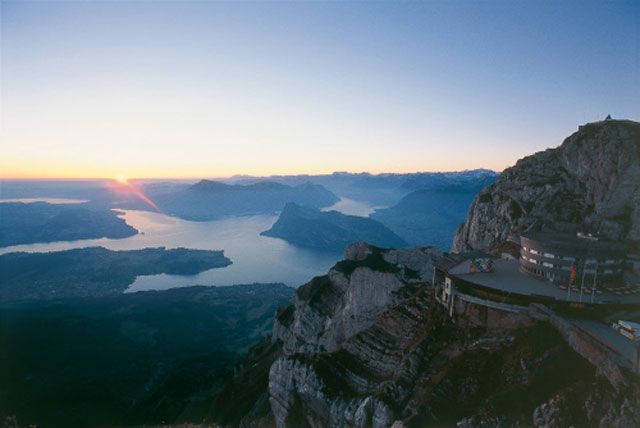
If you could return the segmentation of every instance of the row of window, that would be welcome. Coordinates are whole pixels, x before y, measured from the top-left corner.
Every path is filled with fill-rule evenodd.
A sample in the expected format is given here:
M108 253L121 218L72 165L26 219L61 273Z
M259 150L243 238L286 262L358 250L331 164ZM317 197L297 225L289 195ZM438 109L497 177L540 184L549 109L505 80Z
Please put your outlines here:
M522 248L527 252L531 253L529 254L540 255L549 259L553 259L564 260L573 262L577 259L574 257L568 256L564 256L556 255L551 253L543 252L530 248L523 246ZM625 261L622 259L588 259L583 262L586 264L617 264L622 263Z
M526 266L522 266L528 273L541 277L548 277L549 273L545 271L538 269L533 268Z
M531 263L536 265L540 265L545 267L567 272L571 271L572 267L568 266L563 266L532 258L526 256L522 256L523 259ZM604 274L608 274L621 273L623 269L605 269L599 268L597 273ZM589 275L594 275L597 269L584 269L584 272ZM531 268L525 266L526 270ZM582 268L580 271L583 272Z
M544 266L545 267L558 269L568 271L571 269L569 266L563 266L555 264L538 259L531 258L526 256L522 256L522 259L527 261L533 264L540 265Z
M539 251L532 248L524 247L523 245L523 249L531 254L540 255L550 259L556 259L570 261L575 261L575 258L570 256L562 256L544 252Z

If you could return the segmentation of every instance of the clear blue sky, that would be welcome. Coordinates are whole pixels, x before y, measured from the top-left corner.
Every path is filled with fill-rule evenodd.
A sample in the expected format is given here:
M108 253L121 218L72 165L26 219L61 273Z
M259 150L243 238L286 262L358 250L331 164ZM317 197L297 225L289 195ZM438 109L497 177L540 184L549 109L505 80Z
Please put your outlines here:
M640 119L640 2L347 2L122 2L2 1L2 139L0 171L4 177L105 176L153 177L320 172L339 170L389 172L486 167L501 170L525 155L558 144L582 123L602 119L608 113L617 118Z

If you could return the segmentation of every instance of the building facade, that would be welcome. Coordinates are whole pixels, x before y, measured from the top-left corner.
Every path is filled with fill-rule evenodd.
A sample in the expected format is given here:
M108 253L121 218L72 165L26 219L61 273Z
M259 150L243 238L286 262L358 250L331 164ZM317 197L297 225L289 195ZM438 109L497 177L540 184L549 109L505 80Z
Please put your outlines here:
M484 253L475 251L462 254L450 254L444 257L434 267L434 274L432 283L434 287L435 298L441 304L446 307L450 317L453 313L456 292L453 275L457 274L474 273L491 273L493 270L494 257Z
M575 285L582 285L611 284L622 280L626 259L626 253L624 244L616 242L602 240L588 236L538 232L521 236L520 272L524 274L558 284Z

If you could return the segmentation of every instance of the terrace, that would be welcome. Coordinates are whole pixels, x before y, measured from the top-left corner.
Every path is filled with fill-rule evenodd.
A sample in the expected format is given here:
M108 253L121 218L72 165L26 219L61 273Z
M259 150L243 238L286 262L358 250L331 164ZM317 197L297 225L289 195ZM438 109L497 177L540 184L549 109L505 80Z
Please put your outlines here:
M519 272L519 262L515 260L497 259L494 263L492 272L460 273L453 274L449 271L449 275L460 280L483 287L499 291L504 293L579 303L610 304L618 305L623 304L640 304L640 290L639 286L625 285L616 287L600 288L596 287L595 292L585 284L581 294L579 286L570 289L553 283L528 276Z

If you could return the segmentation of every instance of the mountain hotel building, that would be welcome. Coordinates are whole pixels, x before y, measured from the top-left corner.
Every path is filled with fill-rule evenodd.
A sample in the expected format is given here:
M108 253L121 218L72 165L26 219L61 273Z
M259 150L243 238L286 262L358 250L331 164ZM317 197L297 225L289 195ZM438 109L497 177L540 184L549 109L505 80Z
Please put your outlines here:
M559 284L573 285L587 283L609 284L619 282L622 278L626 261L626 252L624 243L603 240L587 235L580 234L576 235L538 232L521 236L520 272L527 275Z

